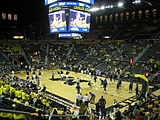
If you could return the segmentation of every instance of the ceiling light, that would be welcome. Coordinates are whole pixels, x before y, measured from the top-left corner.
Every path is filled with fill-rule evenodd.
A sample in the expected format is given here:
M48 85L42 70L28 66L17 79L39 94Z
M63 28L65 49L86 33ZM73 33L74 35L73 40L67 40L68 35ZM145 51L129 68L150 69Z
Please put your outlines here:
M102 10L106 8L103 6L99 8Z
M92 12L97 11L100 9L98 8L94 7L96 8L91 8L90 11L94 11Z
M124 3L123 5L123 2L120 2L116 5L119 7L123 7Z

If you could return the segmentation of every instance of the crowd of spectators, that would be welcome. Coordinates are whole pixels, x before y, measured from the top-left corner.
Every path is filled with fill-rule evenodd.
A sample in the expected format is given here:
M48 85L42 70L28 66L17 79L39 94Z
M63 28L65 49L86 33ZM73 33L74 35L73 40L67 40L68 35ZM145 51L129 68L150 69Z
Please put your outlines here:
M156 97L157 96L148 96L146 100L142 99L144 100L141 99L135 103L130 105L127 108L126 106L126 110L122 113L124 114L121 114L122 118L125 118L125 120L143 120L141 119L146 120L159 120L160 118L160 96ZM121 120L120 118L119 120Z
M34 117L32 118L37 119L37 117L42 117L40 118L44 119L48 118L43 116L46 114L47 115L57 114L62 115L62 114L64 115L70 113L71 115L71 111L64 106L46 97L45 96L45 91L42 91L42 89L38 88L36 84L31 81L24 80L17 77L16 76L12 77L6 74L4 74L1 79L0 82L0 94L2 102L1 104L1 108L7 108L16 110L20 111L24 111L32 113L36 113L35 118ZM4 114L6 112L1 112L0 117L8 120L9 119L25 119L29 118L25 116L26 115L16 114L12 114L8 113ZM6 101L9 101L7 105L5 106ZM13 104L8 104L11 103ZM59 119L58 117L57 120ZM56 113L55 112L56 110Z

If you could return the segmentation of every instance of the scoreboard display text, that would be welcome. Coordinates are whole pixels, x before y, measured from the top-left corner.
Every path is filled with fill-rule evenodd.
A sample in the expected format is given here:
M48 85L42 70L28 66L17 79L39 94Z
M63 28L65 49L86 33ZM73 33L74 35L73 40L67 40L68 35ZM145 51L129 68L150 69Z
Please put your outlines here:
M51 4L55 2L62 1L60 0L45 0L45 5L47 5ZM94 4L94 0L76 0L82 2L89 4Z

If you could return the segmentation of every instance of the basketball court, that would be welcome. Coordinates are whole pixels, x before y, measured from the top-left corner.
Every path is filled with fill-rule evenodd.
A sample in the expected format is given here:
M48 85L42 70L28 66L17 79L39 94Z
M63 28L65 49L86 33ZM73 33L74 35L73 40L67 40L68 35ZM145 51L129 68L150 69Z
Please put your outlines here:
M135 88L136 84L134 82L133 91L132 93L129 93L129 82L127 82L123 81L120 89L117 93L116 88L117 81L111 81L114 83L110 83L110 80L108 79L107 93L105 93L103 92L103 88L101 85L99 78L103 79L104 80L106 78L100 77L97 78L97 82L95 85L93 77L90 76L85 74L77 73L70 71L69 75L69 79L71 82L71 84L69 85L64 84L65 82L65 78L63 81L59 79L60 77L57 72L62 70L58 69L54 69L56 70L42 70L42 76L40 80L40 86L44 85L47 87L47 91L48 91L57 95L65 98L73 102L77 101L76 100L76 96L77 90L75 89L76 85L76 81L78 77L81 81L80 85L82 89L82 95L84 95L87 93L90 98L89 92L91 92L95 94L96 96L95 102L97 102L101 97L103 95L107 102L106 107L108 107L112 105L115 98L118 102L120 102L126 100L134 96L135 96ZM26 79L26 72L24 71L22 71L15 74L16 75L21 78ZM93 83L92 88L89 86L88 85L88 81L90 81ZM94 109L95 105L91 103L90 107ZM54 80L52 80L52 72L54 72ZM139 90L141 90L141 85L142 87L141 83L139 86ZM63 69L63 73L65 73L68 71L64 70ZM31 73L30 75L30 80L31 78ZM38 71L35 72L38 74ZM64 75L65 77L65 74Z

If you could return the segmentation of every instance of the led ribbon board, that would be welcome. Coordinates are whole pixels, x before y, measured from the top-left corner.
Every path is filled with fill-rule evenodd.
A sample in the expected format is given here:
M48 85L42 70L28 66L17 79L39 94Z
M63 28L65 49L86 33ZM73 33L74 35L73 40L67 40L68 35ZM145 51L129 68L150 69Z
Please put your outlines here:
M79 1L90 4L94 4L94 0L77 0ZM58 1L60 0L45 0L45 5L47 5Z
M79 33L63 33L59 34L59 37L81 37L81 34Z
M57 2L52 4L49 6L49 10L51 8L65 6L77 6L84 7L90 9L91 7L87 4L79 2Z

